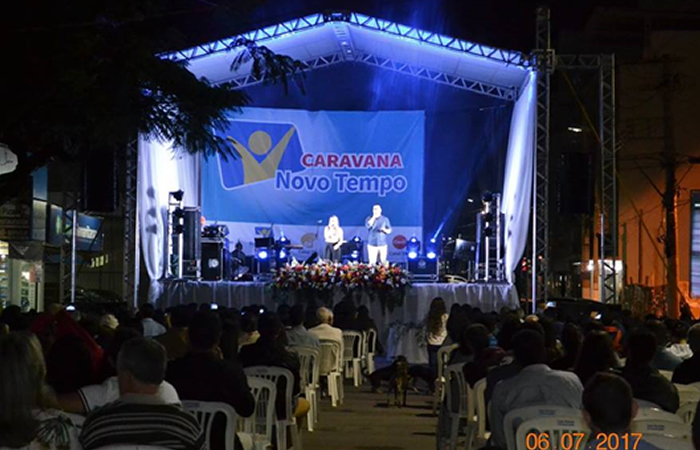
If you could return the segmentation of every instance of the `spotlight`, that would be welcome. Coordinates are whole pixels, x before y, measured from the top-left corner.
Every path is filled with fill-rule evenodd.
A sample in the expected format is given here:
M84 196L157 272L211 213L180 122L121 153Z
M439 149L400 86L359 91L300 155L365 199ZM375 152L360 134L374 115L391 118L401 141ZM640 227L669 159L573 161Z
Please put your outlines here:
M257 255L258 257L258 259L263 260L267 259L269 255L267 250L260 250Z
M407 254L409 259L415 259L418 255L420 251L420 242L416 236L412 236L406 243L406 248Z
M408 258L411 260L413 260L417 258L418 257L418 253L415 251L409 251L408 254Z
M426 251L426 257L429 259L435 259L437 256L438 249L437 242L436 238L431 238L427 246Z
M355 236L352 240L353 242L358 243L362 242L362 240L359 236Z
M353 250L350 255L352 259L356 261L357 260L359 259L359 251L357 250Z
M435 259L437 255L436 254L434 251L429 251L426 255L428 259Z
M285 250L283 249L281 249L278 254L278 258L281 259L285 259L287 256L287 254Z

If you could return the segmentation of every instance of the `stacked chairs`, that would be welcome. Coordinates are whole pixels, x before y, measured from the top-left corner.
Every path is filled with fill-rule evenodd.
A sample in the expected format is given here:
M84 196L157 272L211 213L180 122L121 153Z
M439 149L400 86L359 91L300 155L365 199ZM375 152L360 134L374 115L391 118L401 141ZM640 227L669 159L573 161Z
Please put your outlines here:
M331 397L332 406L335 407L343 402L342 358L342 348L339 342L328 340L321 340L320 377L326 377L327 381L328 390Z
M248 383L252 394L255 400L255 410L253 415L240 421L239 426L239 437L245 449L265 450L272 447L273 435L273 430L276 419L276 413L275 409L277 392L276 384L269 380L256 377L248 377Z
M221 414L226 418L225 439L225 446L226 450L233 450L234 446L237 423L237 415L234 409L228 404L216 402L182 401L182 408L192 413L196 418L203 431L206 442L206 448L210 448L211 432L214 418L217 414Z
M289 349L298 355L300 363L300 375L306 399L310 402L310 410L309 417L307 421L309 431L314 432L314 426L318 421L319 408L318 403L318 396L320 372L320 350L312 347L292 347Z
M438 449L443 449L456 450L458 442L460 428L463 422L466 423L465 434L465 449L470 449L473 441L474 433L476 429L474 404L475 405L473 393L466 380L463 373L463 364L455 364L447 367L445 371L445 406L444 416L446 428L449 428L449 435L445 435L446 429L440 429L441 425L439 420L438 422L437 445Z
M354 331L344 331L342 332L344 344L343 365L345 370L346 378L353 378L354 386L359 387L362 380L361 366L363 345L363 337L362 333Z
M285 402L284 409L281 416L276 415L275 426L276 424L277 449L282 450L287 450L289 447L287 441L287 430L291 435L291 446L296 450L302 450L302 445L299 432L293 412L293 393L294 377L289 370L277 367L258 366L255 366L244 369L247 376L261 378L273 382L279 391L279 380L285 379Z
M452 353L458 348L458 344L452 344L454 345L444 346L438 350L437 359L437 376L435 382L433 405L433 414L436 413L439 406L443 401L445 394L444 385L445 387L445 379L443 373L446 365L450 358Z
M365 333L363 335L363 361L368 374L374 373L375 369L375 363L374 359L376 351L377 341L377 331L374 329L370 329Z

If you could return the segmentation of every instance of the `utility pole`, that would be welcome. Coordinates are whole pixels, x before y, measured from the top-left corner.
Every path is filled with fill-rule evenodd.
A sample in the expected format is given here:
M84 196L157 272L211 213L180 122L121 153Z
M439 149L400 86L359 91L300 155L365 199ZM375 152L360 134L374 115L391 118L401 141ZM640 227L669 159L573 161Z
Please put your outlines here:
M672 111L672 104L674 89L674 78L671 68L671 59L669 55L665 54L662 59L663 69L663 126L664 130L663 163L665 171L665 190L663 194L663 204L666 218L665 253L667 265L666 280L667 315L673 319L678 319L680 312L678 297L677 274L678 270L676 232L676 157Z

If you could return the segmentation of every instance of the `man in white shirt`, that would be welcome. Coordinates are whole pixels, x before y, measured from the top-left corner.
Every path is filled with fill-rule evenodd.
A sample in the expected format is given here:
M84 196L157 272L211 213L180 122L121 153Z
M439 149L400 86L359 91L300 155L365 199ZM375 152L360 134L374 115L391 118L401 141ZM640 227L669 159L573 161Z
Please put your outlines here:
M144 333L144 337L149 338L153 338L159 336L163 334L167 331L165 327L153 319L155 312L153 305L149 303L145 303L140 310L141 320L143 327Z
M506 433L514 433L514 430L504 430L504 419L506 414L515 409L530 406L540 405L569 407L575 409L581 409L583 387L577 375L570 372L553 370L546 365L547 358L544 337L540 332L528 329L518 332L513 339L515 346L515 360L522 368L518 374L497 384L494 390L490 406L491 444L506 449Z
M315 335L321 342L326 341L334 341L340 344L341 359L343 352L343 337L341 329L333 327L333 313L329 308L322 307L317 310L317 317L320 323L321 324L308 330L311 334ZM329 354L327 358L323 358L320 364L321 374L327 373L333 366L333 358L338 356Z

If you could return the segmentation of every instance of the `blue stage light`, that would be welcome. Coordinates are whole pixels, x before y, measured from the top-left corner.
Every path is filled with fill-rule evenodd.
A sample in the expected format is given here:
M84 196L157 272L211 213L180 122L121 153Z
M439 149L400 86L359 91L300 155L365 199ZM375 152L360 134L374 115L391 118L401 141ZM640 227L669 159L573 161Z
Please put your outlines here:
M354 241L352 242L358 243L362 242L362 240L359 236L355 236L352 240Z
M352 259L357 260L359 257L359 251L355 250L351 252L351 257Z
M285 259L287 256L286 251L283 249L281 249L278 255L279 259Z
M429 251L426 255L428 259L435 259L437 255L436 254L434 251Z
M258 252L258 257L260 260L264 260L268 258L268 253L266 250L262 250Z
M415 251L409 251L408 254L408 258L412 260L416 259L418 257L418 253Z
M426 257L429 259L434 259L437 257L439 249L437 242L437 239L434 237L429 240L425 250L426 252Z
M420 242L416 236L411 236L413 237L409 238L406 244L406 250L408 258L412 260L416 258L420 252Z

